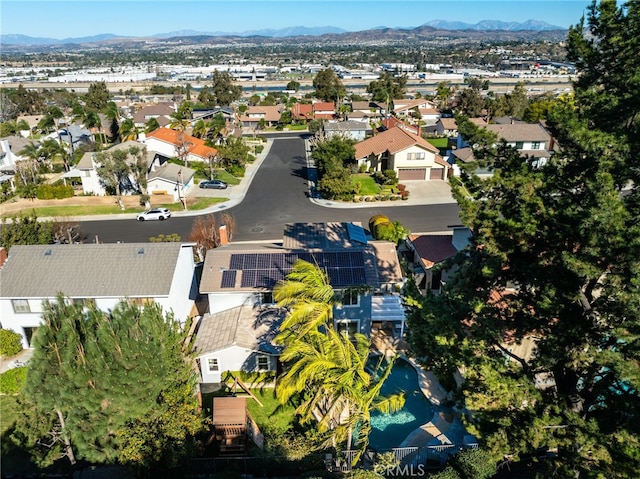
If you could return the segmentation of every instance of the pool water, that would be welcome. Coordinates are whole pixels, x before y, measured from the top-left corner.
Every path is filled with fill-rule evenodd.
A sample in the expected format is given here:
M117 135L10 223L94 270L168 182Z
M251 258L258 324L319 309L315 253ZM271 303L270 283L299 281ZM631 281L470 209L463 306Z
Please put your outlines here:
M371 448L378 450L388 449L399 446L409 434L417 428L429 422L433 415L434 407L425 397L420 388L416 371L408 362L399 358L394 365L391 373L382 388L382 396L404 391L406 399L404 407L398 412L391 414L383 414L377 411L371 411L371 432L369 440Z

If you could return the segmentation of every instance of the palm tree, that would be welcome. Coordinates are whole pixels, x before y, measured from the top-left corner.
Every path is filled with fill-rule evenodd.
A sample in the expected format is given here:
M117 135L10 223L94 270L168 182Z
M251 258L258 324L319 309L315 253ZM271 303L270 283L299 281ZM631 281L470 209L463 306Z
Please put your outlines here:
M291 364L286 374L279 379L276 394L279 401L284 404L295 398L300 402L295 411L301 418L303 424L318 418L318 430L327 436L323 447L338 447L344 445L348 451L355 445L359 449L354 458L354 464L366 449L371 428L371 411L375 409L387 413L398 411L404 404L404 395L396 394L385 397L380 397L381 389L391 370L396 358L391 359L383 368L382 362L371 372L367 371L370 344L367 336L356 334L353 341L343 334L331 328L324 331L315 329L289 343L281 356L282 360Z
M119 131L120 141L123 142L134 140L137 140L137 136L138 132L134 122L132 118L125 118L119 126Z
M102 122L97 112L92 110L88 110L90 111L86 111L85 115L82 120L83 125L88 129L97 128L98 130L98 134L101 139L101 146L104 142L102 136Z
M195 122L192 130L192 134L194 137L201 138L205 137L208 131L208 129L206 123L201 119L200 119Z
M358 333L351 338L333 328L333 306L341 299L330 284L327 273L317 266L302 260L297 260L288 276L274 288L274 297L280 306L291 308L276 340L286 346L280 359L289 365L287 371L279 380L276 392L277 398L283 404L293 399L299 401L296 411L304 423L319 417L319 431L328 435L325 446L345 444L347 449L351 450L354 433L358 430L356 443L359 449L353 461L357 461L366 448L370 431L370 413L374 408L386 413L396 411L404 405L404 395L396 395L380 398L381 386L390 374L395 358L384 367L380 361L372 373L367 371L370 343L367 337Z
M179 110L170 115L171 120L169 124L169 128L183 132L184 132L189 125L189 121L187 117Z
M279 306L284 307L290 307L290 313L283 323L282 329L286 334L293 332L295 336L301 336L321 326L333 327L332 321L333 315L333 307L337 300L336 294L329 281L328 274L316 265L302 260L297 260L285 281L281 281L274 287L273 295Z
M145 129L145 133L148 133L154 131L159 128L160 128L160 125L157 119L158 118L152 117L146 122Z

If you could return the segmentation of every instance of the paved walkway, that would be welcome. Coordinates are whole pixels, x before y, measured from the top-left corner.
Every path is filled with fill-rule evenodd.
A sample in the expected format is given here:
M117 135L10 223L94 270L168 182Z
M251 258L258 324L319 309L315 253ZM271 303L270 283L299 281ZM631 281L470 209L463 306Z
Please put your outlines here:
M3 373L8 370L19 366L24 365L29 361L33 354L33 349L24 349L22 352L14 356L7 358L0 358L0 373Z

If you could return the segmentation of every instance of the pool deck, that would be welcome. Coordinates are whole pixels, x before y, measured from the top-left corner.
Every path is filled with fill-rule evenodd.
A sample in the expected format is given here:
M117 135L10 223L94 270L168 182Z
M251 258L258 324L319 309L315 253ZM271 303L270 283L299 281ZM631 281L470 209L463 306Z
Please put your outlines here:
M407 343L402 340L388 336L380 332L373 332L372 336L373 344L380 354L387 356L398 356L406 361L413 367L417 374L420 389L427 400L432 404L442 406L451 400L450 395L440 383L436 375L429 371L425 371L413 357L406 355ZM445 434L450 428L454 418L453 414L442 412L434 412L432 419L427 423L417 428L409 434L399 447L420 447L428 445L446 445L452 443Z
M452 444L445 434L449 430L454 418L452 413L434 412L432 419L409 434L405 440L401 443L401 447L420 447L433 444L435 439L440 444ZM400 356L414 367L417 374L420 388L425 397L433 404L438 405L442 405L450 400L449 394L440 383L437 377L430 371L423 370L414 358L410 357L401 352Z

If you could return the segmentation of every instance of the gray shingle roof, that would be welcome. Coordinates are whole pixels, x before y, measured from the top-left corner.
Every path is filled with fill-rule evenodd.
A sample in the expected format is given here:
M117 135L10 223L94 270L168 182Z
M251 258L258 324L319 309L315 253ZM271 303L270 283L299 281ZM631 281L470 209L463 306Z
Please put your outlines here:
M273 353L279 352L280 348L273 345L273 340L279 331L281 323L284 318L285 311L276 308L263 311L250 306L241 306L213 314L208 314L203 317L198 328L194 349L199 356L226 348L234 345L252 350Z
M80 298L103 297L140 297L165 296L169 294L181 247L181 243L122 243L116 244L44 245L13 246L9 252L9 258L0 271L0 298L41 298L52 297L61 292L66 296Z

